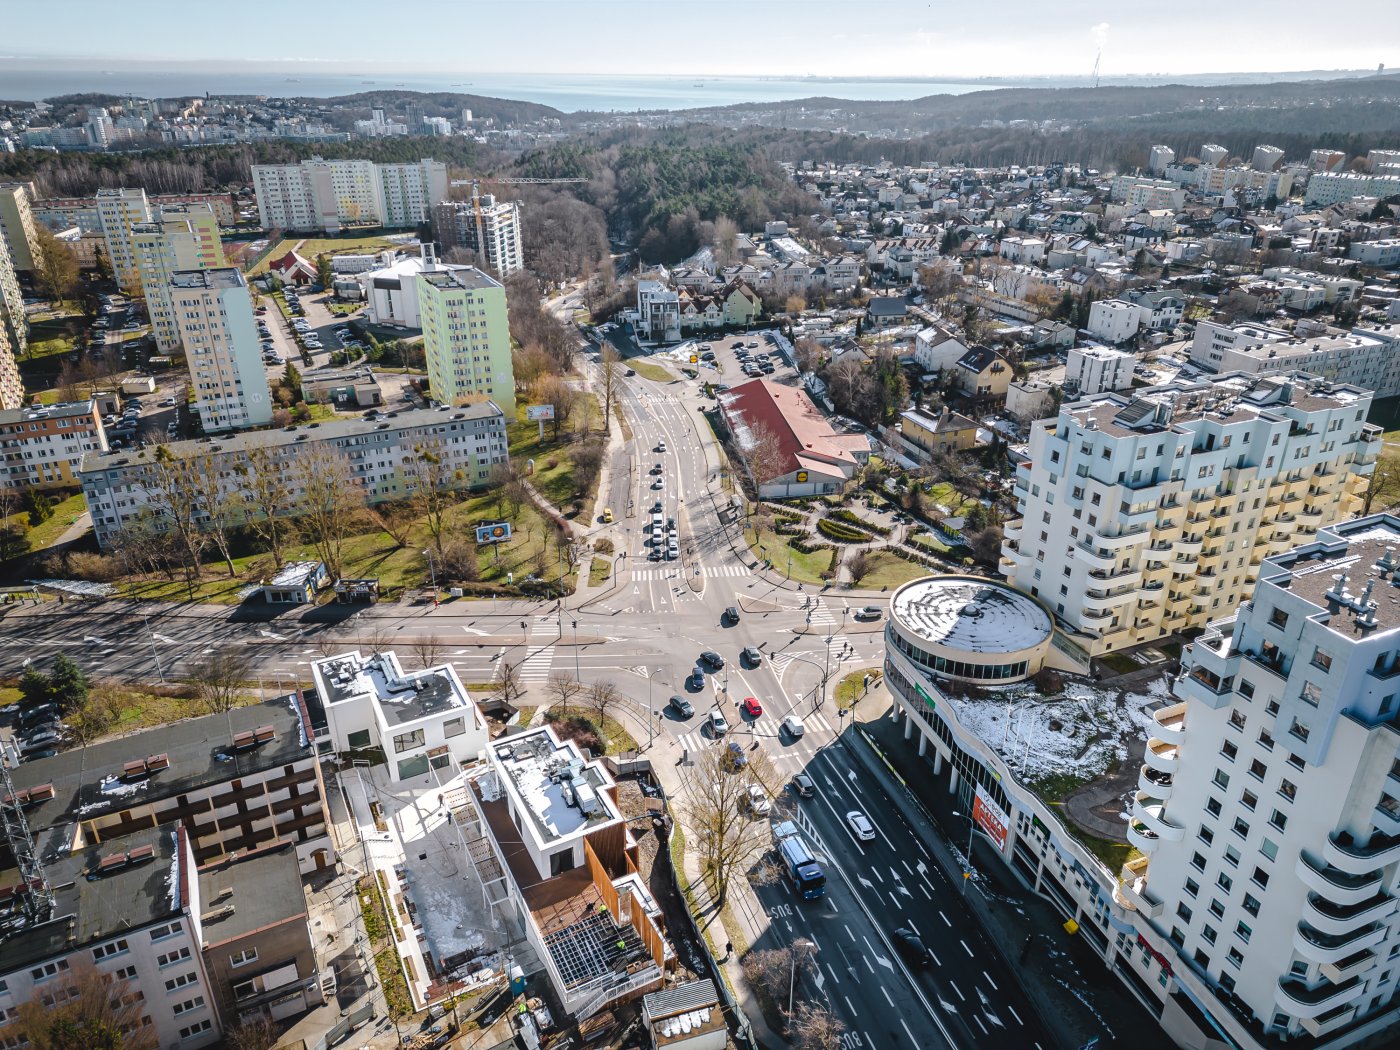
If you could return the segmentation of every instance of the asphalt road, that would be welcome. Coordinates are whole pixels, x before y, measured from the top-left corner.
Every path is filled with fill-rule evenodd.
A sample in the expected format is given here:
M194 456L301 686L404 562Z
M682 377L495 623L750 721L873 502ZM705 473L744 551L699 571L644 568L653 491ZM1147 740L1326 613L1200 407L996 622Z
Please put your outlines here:
M699 728L706 712L719 707L734 728L730 738L765 751L785 777L804 769L815 777L820 792L797 807L830 868L827 896L818 902L802 902L783 884L758 888L773 919L767 938L807 937L817 944L823 994L848 1027L845 1047L1049 1046L1012 978L920 841L876 784L858 774L839 740L843 722L828 694L847 671L878 666L882 653L881 625L856 624L849 608L869 601L777 587L752 573L747 549L735 554L717 455L702 440L702 399L697 380L658 384L638 377L626 381L622 402L633 435L613 464L609 496L617 521L589 528L616 543L617 588L582 607L559 610L550 602L447 602L441 608L381 606L365 611L289 609L273 617L253 610L107 601L86 612L80 603L0 607L0 668L17 675L26 662L67 651L94 677L142 680L180 676L220 648L239 647L252 659L253 675L270 686L308 679L310 661L349 648L391 644L412 667L423 658L452 661L465 683L489 683L510 662L541 702L551 675L615 682L635 725L648 725L642 746L661 733L685 750L722 746ZM679 523L681 559L647 562L642 523L657 494ZM911 972L891 946L891 933L901 925L917 929L937 958L929 968ZM693 692L684 683L702 650L718 651L727 665ZM858 844L844 828L844 813L863 809L879 828L876 841ZM808 730L798 741L779 736L778 725L789 712L803 716ZM665 709L672 692L689 696L697 714L684 721ZM741 717L738 704L748 695L760 699L764 713L755 720ZM765 654L757 666L742 666L739 653L747 645ZM661 461L665 488L652 491L648 470ZM736 604L743 608L738 624L722 625L723 610Z

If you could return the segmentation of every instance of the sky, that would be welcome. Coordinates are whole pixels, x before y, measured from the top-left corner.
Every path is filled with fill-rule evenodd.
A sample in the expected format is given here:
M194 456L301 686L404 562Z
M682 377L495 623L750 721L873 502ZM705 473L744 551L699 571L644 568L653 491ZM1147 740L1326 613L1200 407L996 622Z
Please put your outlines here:
M702 4L657 0L335 0L324 3L195 4L163 0L0 0L6 8L0 35L0 62L75 59L112 65L192 63L205 70L319 68L328 73L394 71L571 74L918 77L1087 75L1100 50L1102 75L1186 73L1400 68L1400 3L1392 0L1273 0L1269 3L1186 0L1149 4L1043 0L710 0Z

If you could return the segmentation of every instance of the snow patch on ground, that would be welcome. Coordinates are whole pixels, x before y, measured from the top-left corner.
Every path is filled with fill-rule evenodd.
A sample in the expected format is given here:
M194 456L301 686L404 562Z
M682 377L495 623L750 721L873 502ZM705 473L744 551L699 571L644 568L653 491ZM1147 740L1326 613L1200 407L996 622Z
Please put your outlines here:
M979 700L949 698L957 707L957 719L1000 755L1023 781L1032 783L1050 775L1068 775L1087 780L1104 773L1115 759L1122 761L1138 755L1154 724L1150 711L1173 702L1168 681L1165 677L1126 691L1079 681L1068 681L1063 695L1043 698L1030 684L1005 688Z

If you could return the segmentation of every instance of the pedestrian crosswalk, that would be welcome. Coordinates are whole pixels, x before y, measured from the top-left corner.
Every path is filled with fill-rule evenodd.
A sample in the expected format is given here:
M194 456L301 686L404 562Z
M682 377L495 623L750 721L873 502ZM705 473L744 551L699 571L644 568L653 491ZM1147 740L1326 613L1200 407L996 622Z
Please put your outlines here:
M761 740L774 740L780 737L781 719L764 716L752 722L745 721L731 728L729 737L741 741L750 738ZM697 728L678 737L679 744L687 750L699 750L716 743L703 729ZM831 722L822 714L804 714L800 714L807 733L831 734L835 731ZM782 740L786 745L791 742L783 735ZM798 743L806 740L805 733Z
M694 566L688 567L679 562L672 562L663 567L633 570L632 577L634 581L645 582L687 578L694 573ZM740 578L750 576L750 571L742 565L729 565L713 566L703 565L701 569L701 576L708 579L727 578Z
M742 565L729 564L718 566L702 566L702 575L706 578L737 578L751 575L750 569Z
M810 620L811 624L826 626L837 624L837 619L829 608L824 598L817 597L813 607L809 607Z
M521 664L519 674L521 684L526 685L543 683L547 681L550 675L555 646L551 644L531 651Z

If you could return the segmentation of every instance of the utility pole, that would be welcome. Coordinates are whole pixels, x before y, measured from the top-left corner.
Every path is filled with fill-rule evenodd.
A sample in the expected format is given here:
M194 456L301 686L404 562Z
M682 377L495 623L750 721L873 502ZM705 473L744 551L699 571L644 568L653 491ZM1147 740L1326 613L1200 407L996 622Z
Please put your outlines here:
M574 680L581 681L580 674L579 653L577 635L578 621L575 617L572 621L574 640L575 666L576 675Z

